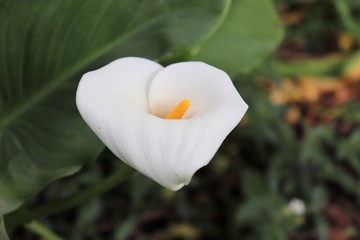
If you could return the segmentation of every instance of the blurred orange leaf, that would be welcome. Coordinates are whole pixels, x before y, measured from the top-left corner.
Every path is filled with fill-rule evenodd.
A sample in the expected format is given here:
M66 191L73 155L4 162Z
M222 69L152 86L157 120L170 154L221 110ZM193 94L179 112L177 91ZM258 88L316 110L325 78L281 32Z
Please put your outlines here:
M329 121L337 117L341 112L338 107L349 102L360 98L360 87L358 83L360 79L360 61L352 66L342 78L327 78L316 76L299 76L295 78L284 78L280 84L276 84L267 82L266 87L269 91L269 97L271 102L275 105L282 105L286 104L290 106L286 115L287 122L293 125L303 119L309 124L314 124L318 121Z

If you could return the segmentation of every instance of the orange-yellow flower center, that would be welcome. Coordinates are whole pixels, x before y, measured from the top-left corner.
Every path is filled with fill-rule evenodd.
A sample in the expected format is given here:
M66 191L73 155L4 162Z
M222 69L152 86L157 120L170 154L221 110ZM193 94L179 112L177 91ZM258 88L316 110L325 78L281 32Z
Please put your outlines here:
M190 106L190 101L186 99L182 101L164 118L167 119L181 119L186 112Z

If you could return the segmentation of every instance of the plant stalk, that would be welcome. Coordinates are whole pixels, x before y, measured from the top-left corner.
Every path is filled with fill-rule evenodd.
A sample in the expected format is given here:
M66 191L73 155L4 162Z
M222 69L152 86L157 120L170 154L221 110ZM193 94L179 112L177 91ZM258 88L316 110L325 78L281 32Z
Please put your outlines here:
M32 209L20 209L6 216L5 220L7 229L9 232L16 227L23 224L36 220L73 208L82 204L90 198L100 195L117 186L125 180L135 172L133 169L125 165L123 165L120 169L108 177L102 180L96 184L74 194L64 198L51 203L46 204Z
M42 239L51 240L64 240L64 239L60 237L53 232L45 226L39 222L37 221L32 221L32 222L25 225L26 228L36 234L42 237Z

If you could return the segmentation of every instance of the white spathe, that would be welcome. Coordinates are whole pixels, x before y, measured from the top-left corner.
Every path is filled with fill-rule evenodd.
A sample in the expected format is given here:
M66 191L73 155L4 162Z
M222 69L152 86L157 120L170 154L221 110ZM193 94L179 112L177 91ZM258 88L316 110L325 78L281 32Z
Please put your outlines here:
M163 67L157 63L143 58L127 57L116 60L97 70L87 73L82 77L77 90L76 103L80 113L87 124L111 151L123 161L145 175L151 178L166 188L177 190L189 183L194 173L203 166L209 163L225 138L239 122L245 113L248 107L240 96L227 74L216 68L201 62L182 62ZM190 107L181 120L169 120L163 119L172 109L184 99L188 99L191 103Z

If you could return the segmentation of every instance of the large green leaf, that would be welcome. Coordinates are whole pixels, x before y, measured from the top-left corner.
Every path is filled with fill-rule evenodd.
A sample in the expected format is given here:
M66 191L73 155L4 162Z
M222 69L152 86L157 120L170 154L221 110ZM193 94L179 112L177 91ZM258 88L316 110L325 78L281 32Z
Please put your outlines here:
M74 100L77 83L84 72L96 68L122 56L140 56L154 59L181 53L192 47L216 25L223 11L226 1L220 0L206 1L200 0L190 1L174 0L170 1L158 0L147 1L133 0L73 0L69 1L59 0L1 0L0 5L0 215L12 211L52 180L75 172L87 161L95 158L103 146L85 125L77 111Z
M200 45L199 49L195 49L195 55L193 59L208 62L226 71L231 75L241 72L248 72L271 54L278 45L282 39L284 34L283 28L271 0L233 0L229 9L229 13L224 16L223 20L218 29L205 43Z

